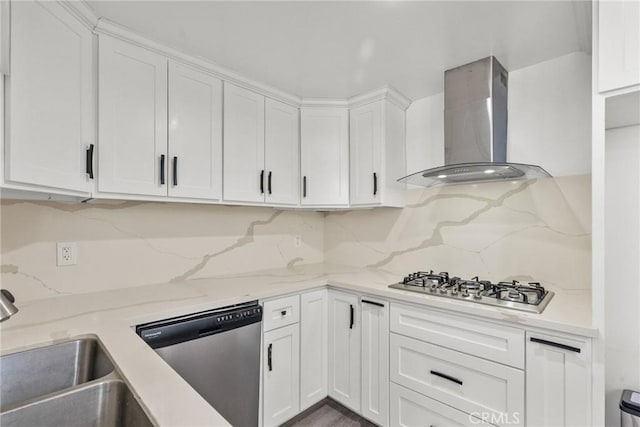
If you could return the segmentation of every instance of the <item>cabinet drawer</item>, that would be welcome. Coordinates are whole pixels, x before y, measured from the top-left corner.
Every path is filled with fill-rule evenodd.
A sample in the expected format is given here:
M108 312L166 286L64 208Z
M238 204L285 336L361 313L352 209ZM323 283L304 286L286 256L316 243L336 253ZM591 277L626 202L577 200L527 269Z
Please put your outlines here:
M426 341L490 360L523 369L524 365L524 330L496 324L490 324L455 315L434 311L424 308L417 308L405 305L391 304L390 327L391 331L404 335Z
M264 332L299 322L299 296L297 295L263 302L263 328Z
M391 416L390 427L443 426L452 427L483 426L491 426L482 420L401 386L391 383L390 387L391 405L390 412Z
M524 417L524 375L522 371L400 335L390 334L390 376L392 381L468 413L483 419L490 417L498 425L520 425Z

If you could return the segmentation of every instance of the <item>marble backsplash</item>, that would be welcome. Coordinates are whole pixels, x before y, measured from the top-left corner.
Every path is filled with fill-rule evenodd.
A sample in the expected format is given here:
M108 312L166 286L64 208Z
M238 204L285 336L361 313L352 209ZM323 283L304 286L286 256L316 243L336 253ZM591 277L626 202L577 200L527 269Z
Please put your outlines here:
M466 278L478 275L493 281L504 280L539 281L553 289L569 291L591 289L591 175L576 176L511 182L457 185L426 189L413 188L408 191L407 206L403 209L377 209L329 213L325 219L325 262L347 264L364 268L378 268L397 274L399 279L408 272L428 269L451 272Z
M10 289L21 302L61 295L110 290L178 280L233 274L272 268L291 268L300 264L327 262L388 271L400 278L409 271L429 269L454 272L465 277L479 276L495 280L537 280L552 288L570 291L589 289L591 285L591 203L590 174L533 181L451 186L431 189L413 188L407 192L408 200L405 209L381 208L326 213L275 210L270 208L134 202L71 204L46 202L4 201L0 203L2 287ZM56 267L56 242L77 242L79 263L74 266ZM295 246L295 236L301 236L301 246Z
M301 263L318 263L323 261L323 213L286 211L255 207L129 202L78 204L13 201L5 201L0 204L1 238L2 288L8 288L21 302L61 295L100 291L194 278L231 274L263 269L292 267ZM77 242L78 265L56 267L56 242ZM294 236L300 236L301 246L296 246Z

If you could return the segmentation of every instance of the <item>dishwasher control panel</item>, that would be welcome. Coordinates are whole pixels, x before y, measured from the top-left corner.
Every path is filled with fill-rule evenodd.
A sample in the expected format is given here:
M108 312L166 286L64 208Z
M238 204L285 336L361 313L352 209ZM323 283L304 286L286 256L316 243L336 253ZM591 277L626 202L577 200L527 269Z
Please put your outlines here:
M240 327L262 321L262 307L256 301L249 303L241 304L164 320L136 326L136 333L150 346L155 349L194 339L225 332Z

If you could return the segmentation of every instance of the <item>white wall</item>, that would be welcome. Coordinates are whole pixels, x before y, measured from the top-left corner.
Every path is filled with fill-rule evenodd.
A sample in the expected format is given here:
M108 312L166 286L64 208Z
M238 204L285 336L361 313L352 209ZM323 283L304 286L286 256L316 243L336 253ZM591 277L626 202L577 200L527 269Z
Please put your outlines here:
M606 348L605 354L606 426L619 425L619 416L618 403L622 389L628 388L640 391L640 175L640 126L630 126L606 131L605 140L606 159L605 192L605 216L606 220L605 235L605 326Z
M590 174L591 167L591 57L583 53L573 53L552 60L509 72L509 87L508 160L514 162L536 164L541 166L554 176ZM444 95L440 94L414 101L407 112L407 172L412 173L428 168L442 166L444 161Z

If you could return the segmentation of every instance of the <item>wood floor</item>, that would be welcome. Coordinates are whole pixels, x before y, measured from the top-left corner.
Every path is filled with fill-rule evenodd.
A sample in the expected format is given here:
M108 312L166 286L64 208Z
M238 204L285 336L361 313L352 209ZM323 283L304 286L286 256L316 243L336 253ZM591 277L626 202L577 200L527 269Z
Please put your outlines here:
M376 425L363 418L346 408L330 399L326 399L284 424L282 427L375 427Z

